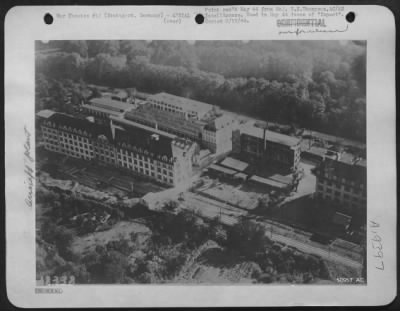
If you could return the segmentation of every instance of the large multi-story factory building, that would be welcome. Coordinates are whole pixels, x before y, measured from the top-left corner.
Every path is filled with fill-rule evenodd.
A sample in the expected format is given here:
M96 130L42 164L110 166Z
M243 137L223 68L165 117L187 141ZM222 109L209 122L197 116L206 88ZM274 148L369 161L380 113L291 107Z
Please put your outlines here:
M112 99L105 97L99 98L94 98L90 100L87 104L82 105L83 110L88 114L92 115L100 119L108 119L110 115L120 115L136 107L130 103L125 102Z
M172 112L159 110L147 104L141 106L134 110L126 113L124 117L125 119L150 127L154 129L163 131L180 137L189 139L196 142L201 143L202 137L202 130L206 123L201 121L183 118L182 115Z
M177 96L163 92L156 94L148 97L148 101L153 107L162 111L171 112L178 114L182 116L186 119L202 120L206 118L213 113L215 107L212 105L187 98Z
M317 197L337 203L345 207L350 210L366 208L366 182L367 178L366 171L366 161L365 159L338 152L331 156L325 156L323 160L319 165L316 170L317 181L316 194Z
M196 144L191 141L160 131L155 131L146 127L132 126L132 124L120 122L109 126L100 125L85 119L76 118L65 114L47 111L37 113L41 120L41 129L43 134L44 146L47 150L86 160L91 160L125 169L135 174L144 176L170 186L186 185L192 173L192 164L193 154L196 149Z
M210 121L203 127L202 136L202 142L204 146L214 153L219 154L232 151L232 133L236 124L232 117L226 115L222 115Z
M248 122L240 127L238 130L234 131L233 144L234 142L234 151L241 154L243 158L250 162L257 163L261 165L270 166L290 172L298 168L300 161L300 139L290 136L270 131L263 128L256 127L253 122Z

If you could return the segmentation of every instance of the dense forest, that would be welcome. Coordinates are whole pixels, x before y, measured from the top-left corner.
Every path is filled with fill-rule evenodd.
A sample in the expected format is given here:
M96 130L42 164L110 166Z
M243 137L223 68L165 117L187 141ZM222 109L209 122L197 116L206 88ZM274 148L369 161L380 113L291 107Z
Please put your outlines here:
M36 71L36 88L37 96L44 96L50 92L57 93L53 86L61 81L70 80L83 83L90 83L119 88L135 88L140 91L152 93L163 91L217 105L224 109L238 112L263 119L324 132L365 142L366 135L366 46L364 41L164 41L52 41L47 43L37 42ZM51 53L39 52L51 49Z

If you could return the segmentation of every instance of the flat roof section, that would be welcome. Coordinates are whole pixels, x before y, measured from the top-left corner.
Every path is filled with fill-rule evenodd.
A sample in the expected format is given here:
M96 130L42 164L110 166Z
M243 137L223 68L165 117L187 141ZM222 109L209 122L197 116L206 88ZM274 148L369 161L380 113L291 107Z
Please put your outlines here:
M52 116L55 112L52 110L47 109L39 111L36 115L39 117L46 118L46 119Z
M295 146L300 143L300 139L298 138L279 133L267 130L265 132L265 137L267 141L269 141L288 146L290 147ZM250 122L243 125L240 130L241 134L244 134L262 139L263 139L264 135L264 129L256 127L252 122Z
M228 157L224 159L220 164L231 169L242 172L243 171L247 168L249 164L245 162L229 157Z
M247 175L243 173L238 173L234 175L236 176L234 177L239 178L245 180L247 179L248 175Z
M197 112L206 112L210 111L213 107L212 105L202 102L191 99L170 94L163 92L150 96L150 99L153 99L161 101L165 103L170 104L175 106L179 106L186 110L191 110Z
M123 113L123 112L116 111L100 107L93 105L91 105L83 104L82 107L88 109L98 111L98 112L117 116Z
M275 181L282 183L287 185L291 183L292 179L292 177L288 176L284 176L279 174L275 174L271 176L270 175L269 179Z
M150 106L146 105L142 105L135 110L134 111L130 111L125 114L125 118L132 121L137 122L146 122L151 123L154 127L156 123L161 127L183 131L191 135L199 135L201 132L202 124L191 120L187 120L181 117L174 113L166 111L161 111Z
M150 132L157 134L173 139L177 137L178 136L162 131L158 130L154 128L147 126L141 124L133 121L131 121L119 116L110 116L110 119L114 121L118 124L128 125L129 126L142 129L147 131Z
M135 107L133 105L128 103L108 98L101 97L99 98L94 98L89 101L91 105L99 107L105 109L109 109L109 110L122 112L130 110Z
M252 175L249 179L249 180L263 184L265 184L272 187L282 189L286 187L288 185L278 182L277 182L273 180L261 177L256 175Z
M209 169L217 171L225 174L232 175L236 174L237 172L233 170L225 168L215 164L213 164L209 166Z

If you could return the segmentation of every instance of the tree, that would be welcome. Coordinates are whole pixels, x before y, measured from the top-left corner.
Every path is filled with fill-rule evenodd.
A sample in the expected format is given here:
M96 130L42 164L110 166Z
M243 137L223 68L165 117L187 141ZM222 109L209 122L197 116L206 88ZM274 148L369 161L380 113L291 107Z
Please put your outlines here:
M120 44L118 40L89 40L91 41L87 41L88 47L88 51L89 57L95 57L99 54L107 54L113 56L115 56L119 54L120 46Z
M365 92L366 86L366 54L365 52L355 58L354 59L352 64L351 67L354 78L356 79L361 89Z
M250 258L254 257L260 252L265 252L266 246L270 244L270 240L266 237L265 233L265 229L260 225L253 222L249 220L242 220L227 230L227 238L226 245L228 249L233 251L238 252Z
M88 46L86 41L82 40L65 40L67 41L63 41L63 45L62 47L65 52L67 52L74 53L72 52L78 53L81 57L86 58L88 57Z
M365 105L365 64L366 60L365 45L347 41L345 47L337 42L267 42L254 42L244 43L236 41L216 42L198 42L191 44L181 41L153 41L149 43L142 41L117 41L72 41L60 46L61 51L53 55L37 55L36 60L36 67L38 75L42 73L46 78L83 80L92 83L122 88L134 86L141 91L152 93L163 91L221 106L222 108L263 118L264 120L281 122L358 140L365 140L365 108L355 109L355 102ZM44 99L46 95L46 83L40 83L38 90L38 102L41 107L49 106ZM88 49L88 59L85 58L85 43Z
M41 229L41 237L47 242L55 245L58 251L61 256L70 256L71 254L70 249L69 249L74 237L73 231L68 229L63 226L54 224L51 220L44 222Z

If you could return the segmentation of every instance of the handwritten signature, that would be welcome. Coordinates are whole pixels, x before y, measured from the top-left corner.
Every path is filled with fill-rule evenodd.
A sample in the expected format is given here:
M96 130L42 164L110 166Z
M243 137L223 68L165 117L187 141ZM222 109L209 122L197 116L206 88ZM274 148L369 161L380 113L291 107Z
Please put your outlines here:
M305 30L297 28L296 30L292 31L291 30L285 31L280 31L279 34L296 34L296 36L297 36L303 33L327 33L342 32L346 32L348 29L349 25L346 25L346 28L342 29L338 29L326 30L321 29Z
M23 183L27 185L27 193L25 198L25 202L27 206L32 207L33 203L33 193L34 171L33 167L34 161L34 157L33 159L32 152L31 139L32 135L29 131L25 125L24 130L25 137L24 148L24 171L26 179Z

